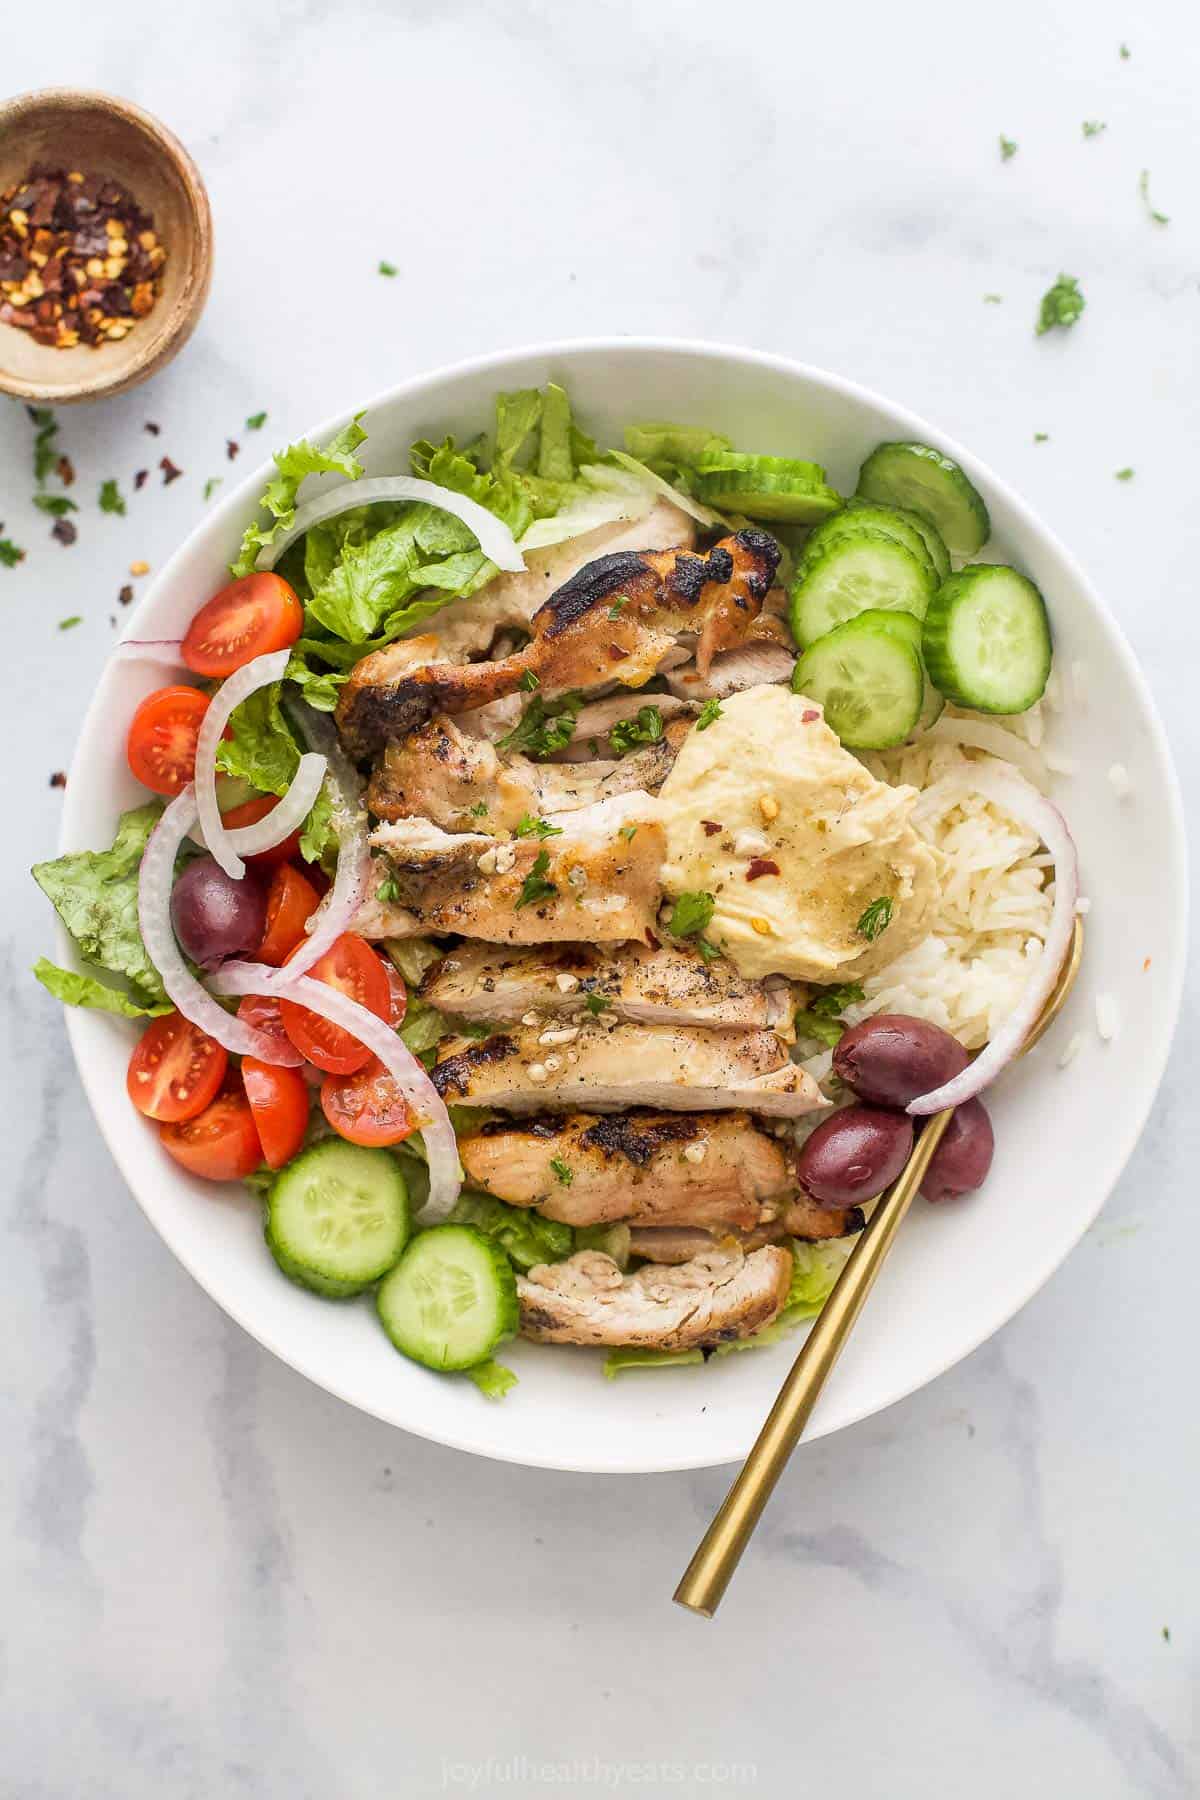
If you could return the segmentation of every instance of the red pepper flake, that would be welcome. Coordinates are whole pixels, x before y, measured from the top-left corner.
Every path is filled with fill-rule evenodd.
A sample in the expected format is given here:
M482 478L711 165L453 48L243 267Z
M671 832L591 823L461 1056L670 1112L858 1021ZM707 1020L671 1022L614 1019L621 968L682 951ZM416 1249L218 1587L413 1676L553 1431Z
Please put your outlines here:
M228 459L231 461L235 459L239 453L240 446L237 441L229 438L226 446Z
M76 543L78 533L75 524L67 518L57 518L51 530L51 536L66 548Z
M744 878L748 881L752 881L767 875L773 875L777 876L781 873L779 865L771 859L756 857L751 860Z
M168 485L183 474L183 470L176 466L169 457L165 456L160 461L159 466L163 473L163 484Z
M119 589L118 598L120 605L125 606L131 604L134 598L134 590L131 583L126 583Z
M140 490L145 484L148 479L149 471L146 469L139 469L135 474L133 481L133 486L135 490Z
M611 661L620 661L624 659L626 654L623 648L617 644L610 643L607 648L608 654Z
M75 469L70 457L64 454L59 457L55 465L56 472L65 487L72 485L75 479Z
M152 421L146 421L144 425L144 430L149 434L156 437L160 434L161 429L160 425Z
M1147 972L1151 968L1152 958L1148 956L1144 959L1143 966L1143 972Z
M49 786L53 789L65 789L67 782L67 777L64 771L59 770L51 773L49 780Z
M724 828L720 822L708 820L700 820L706 835L710 837L719 833Z
M801 723L809 723L818 720L821 716L819 710L810 708L803 710Z

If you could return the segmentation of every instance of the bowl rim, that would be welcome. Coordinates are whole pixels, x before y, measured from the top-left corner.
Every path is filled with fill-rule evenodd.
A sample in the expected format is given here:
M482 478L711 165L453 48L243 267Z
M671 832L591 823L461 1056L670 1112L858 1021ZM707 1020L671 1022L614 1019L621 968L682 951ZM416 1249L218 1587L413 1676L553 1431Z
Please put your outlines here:
M815 384L834 394L888 413L907 436L940 445L990 495L994 493L1061 562L1087 601L1092 627L1106 635L1139 699L1152 750L1162 771L1172 857L1169 869L1171 966L1168 971L1169 1012L1148 1069L1144 1103L1124 1119L1107 1182L1099 1186L1071 1244L1033 1259L1025 1286L1014 1303L1001 1302L953 1352L919 1376L882 1381L874 1403L849 1407L842 1416L820 1419L800 1447L874 1416L930 1384L975 1351L1026 1306L1084 1238L1126 1168L1159 1090L1180 1015L1186 962L1189 879L1182 793L1167 735L1138 658L1078 561L1027 503L971 451L908 408L851 379L783 355L710 340L647 335L599 336L535 342L464 358L400 381L353 408L340 410L303 434L324 441L358 413L387 407L458 378L501 373L507 366L527 360L564 361L582 354L687 355L756 367ZM82 1044L81 1019L68 1007L67 1029L76 1065L100 1133L141 1210L180 1264L223 1312L288 1367L347 1404L394 1427L457 1450L523 1466L592 1474L651 1474L718 1466L741 1460L750 1446L708 1454L660 1455L652 1462L610 1460L601 1465L547 1452L509 1451L495 1434L446 1429L439 1422L414 1424L347 1392L306 1357L299 1360L241 1308L219 1297L175 1242L168 1222L151 1215L126 1170L102 1109L88 1049ZM218 507L201 519L168 559L134 611L124 635L136 635L134 627L170 586L178 564L200 536L215 537L254 491L262 492L273 465L269 457L248 474ZM81 824L70 805L74 783L69 779L59 842L60 853L81 840ZM81 721L71 771L105 704L99 683ZM59 954L73 950L66 930L58 925Z
M184 144L159 118L135 102L104 90L60 84L24 92L0 101L0 134L43 106L60 110L65 118L71 111L110 113L138 129L174 169L183 189L192 221L184 281L170 318L161 325L158 336L148 335L143 352L122 366L67 385L52 385L11 373L0 364L0 391L20 401L64 406L114 396L144 381L167 364L189 340L202 315L211 284L213 265L213 226L211 206L201 170Z

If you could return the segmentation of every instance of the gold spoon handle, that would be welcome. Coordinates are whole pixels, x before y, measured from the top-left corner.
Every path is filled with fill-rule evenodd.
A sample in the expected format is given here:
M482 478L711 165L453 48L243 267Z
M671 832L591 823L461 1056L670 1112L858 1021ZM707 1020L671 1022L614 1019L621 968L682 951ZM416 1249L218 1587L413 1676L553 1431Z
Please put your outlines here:
M689 1564L674 1594L675 1601L707 1618L712 1618L762 1513L806 1425L817 1400L872 1287L952 1115L950 1111L935 1115L926 1125L902 1174L878 1202L800 1351L745 1462Z

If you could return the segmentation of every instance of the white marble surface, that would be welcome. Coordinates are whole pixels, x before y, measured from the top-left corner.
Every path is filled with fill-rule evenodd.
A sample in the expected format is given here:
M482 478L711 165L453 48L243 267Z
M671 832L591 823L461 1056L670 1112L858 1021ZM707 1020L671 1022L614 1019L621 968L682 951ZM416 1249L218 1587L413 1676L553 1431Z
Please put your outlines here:
M1197 1783L1196 1191L1198 1039L1194 983L1166 1086L1138 1152L1101 1220L1058 1276L998 1338L922 1394L796 1458L716 1625L672 1609L670 1589L726 1484L723 1471L628 1481L549 1475L465 1459L358 1416L273 1361L223 1318L153 1237L102 1148L70 1062L60 1016L26 974L51 925L24 867L54 847L60 801L46 777L67 763L131 558L158 563L201 513L201 489L248 413L267 407L275 440L407 372L506 343L600 331L647 331L730 339L794 354L882 388L968 442L1040 507L1098 580L1146 665L1194 805L1200 755L1196 347L1200 321L1200 193L1195 152L1200 16L1186 0L1017 0L998 10L939 0L921 7L676 4L325 0L90 7L67 0L5 39L8 90L72 80L129 94L166 118L198 155L214 200L219 262L209 311L189 351L149 389L61 421L84 507L78 546L61 551L29 504L29 427L15 406L0 410L0 517L31 554L0 586L5 644L3 942L8 1132L0 1394L0 1788L28 1800L132 1800L246 1795L271 1800L612 1788L772 1795L1186 1796ZM1035 302L1061 268L1081 277L1089 310L1071 337L1033 340ZM119 520L95 512L95 488L168 453L187 473L166 492L153 480ZM1171 225L1154 227L1136 195L1142 167ZM1002 166L997 133L1021 143Z

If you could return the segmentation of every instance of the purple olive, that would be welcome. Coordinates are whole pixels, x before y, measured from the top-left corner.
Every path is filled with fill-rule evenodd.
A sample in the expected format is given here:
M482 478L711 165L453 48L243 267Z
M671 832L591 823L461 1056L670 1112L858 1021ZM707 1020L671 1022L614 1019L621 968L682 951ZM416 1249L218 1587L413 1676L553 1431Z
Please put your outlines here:
M798 1153L797 1176L807 1192L823 1205L852 1206L875 1197L901 1173L912 1150L914 1124L904 1113L853 1104L834 1113L813 1132Z
M956 1038L930 1022L911 1016L880 1014L848 1029L843 1035L832 1057L834 1071L859 1097L876 1105L903 1107L918 1096L940 1087L967 1067L969 1055Z
M989 1115L980 1100L972 1097L956 1108L926 1171L921 1190L927 1200L937 1202L958 1197L981 1186L990 1170L994 1148L994 1135Z
M266 921L266 892L258 878L250 871L239 881L226 874L212 856L204 855L189 863L175 882L170 907L176 937L184 953L202 968L214 968L227 956L255 949L262 940Z

